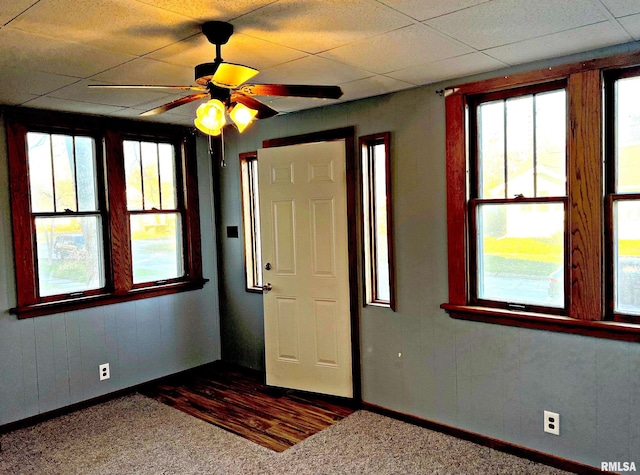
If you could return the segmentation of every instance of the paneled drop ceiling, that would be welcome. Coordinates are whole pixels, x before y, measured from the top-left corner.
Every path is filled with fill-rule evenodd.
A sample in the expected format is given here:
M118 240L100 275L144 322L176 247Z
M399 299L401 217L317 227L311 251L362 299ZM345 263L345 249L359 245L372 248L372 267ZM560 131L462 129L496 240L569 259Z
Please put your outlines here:
M513 65L640 40L640 0L219 0L0 0L0 104L123 117L137 117L139 113L174 99L178 93L162 90L87 89L87 84L151 84L194 85L194 65L214 60L215 48L199 33L202 22L219 19L233 23L236 32L222 49L223 60L255 67L261 71L251 82L266 83L341 85L345 95L339 100L284 98L260 98L278 111L286 112L372 96ZM144 120L191 125L199 101Z

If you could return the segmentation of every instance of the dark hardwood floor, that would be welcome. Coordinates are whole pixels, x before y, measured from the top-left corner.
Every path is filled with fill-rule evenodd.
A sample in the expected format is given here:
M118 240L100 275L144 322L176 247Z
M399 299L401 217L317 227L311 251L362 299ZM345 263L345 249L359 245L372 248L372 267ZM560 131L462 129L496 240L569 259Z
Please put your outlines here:
M326 428L352 413L355 409L353 401L268 387L264 384L260 373L222 362L217 362L165 379L142 388L141 393L182 411L235 433L255 443L279 452L283 451L309 436Z

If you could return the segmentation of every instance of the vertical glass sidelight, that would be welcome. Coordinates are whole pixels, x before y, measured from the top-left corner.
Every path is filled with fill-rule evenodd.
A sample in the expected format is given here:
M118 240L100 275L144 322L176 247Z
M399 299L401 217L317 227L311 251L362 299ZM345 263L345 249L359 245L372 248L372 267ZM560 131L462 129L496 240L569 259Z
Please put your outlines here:
M262 264L261 245L259 199L258 178L258 164L256 151L240 154L240 173L243 211L243 224L246 290L262 292Z
M475 134L470 150L475 171L469 214L472 251L475 255L471 262L472 299L494 302L496 306L517 307L536 306L564 308L565 304L566 173L566 92L556 85L554 89L515 91L511 93L489 94L470 104L470 125Z
M613 145L615 151L614 164L614 184L610 195L612 199L613 303L614 312L632 315L640 315L640 112L637 105L640 94L640 77L636 71L634 76L621 78L615 81L614 118L615 143Z
M99 203L97 188L95 143L93 137L27 132L27 156L29 173L31 213L35 228L38 296L43 297L84 292L103 288L105 284L105 268L103 252L103 218Z
M183 225L182 211L178 206L178 194L176 174L176 157L174 145L167 143L162 143L127 140L123 142L126 179L127 208L130 216L131 247L133 280L133 284L151 283L178 278L184 276Z
M395 308L393 282L392 236L391 229L392 222L390 205L391 201L390 152L390 133L384 133L360 138L362 175L362 205L366 302Z

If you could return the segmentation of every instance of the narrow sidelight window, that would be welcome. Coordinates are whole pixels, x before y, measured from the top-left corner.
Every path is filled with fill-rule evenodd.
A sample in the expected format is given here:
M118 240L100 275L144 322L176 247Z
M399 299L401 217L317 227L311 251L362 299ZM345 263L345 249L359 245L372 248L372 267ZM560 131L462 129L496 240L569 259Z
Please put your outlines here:
M362 204L365 282L365 303L370 304L388 306L395 310L393 263L392 221L391 210L390 140L390 132L360 137L362 173Z
M258 164L256 151L240 154L240 169L243 215L243 223L244 245L246 290L262 292L262 264L258 184Z

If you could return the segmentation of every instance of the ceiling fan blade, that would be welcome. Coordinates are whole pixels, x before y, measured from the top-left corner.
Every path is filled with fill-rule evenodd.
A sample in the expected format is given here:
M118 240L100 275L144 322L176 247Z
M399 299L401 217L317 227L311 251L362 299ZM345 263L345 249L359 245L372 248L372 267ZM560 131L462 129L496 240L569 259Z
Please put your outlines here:
M308 85L295 85L273 84L246 84L238 88L239 91L250 96L258 95L265 96L288 96L303 97L318 98L337 99L341 97L343 93L340 87L336 86Z
M183 97L158 107L152 109L147 111L140 114L142 116L146 116L155 115L163 113L180 106L209 96L209 93L204 92Z
M263 119L271 117L278 114L278 111L275 110L263 103L238 91L233 91L231 94L231 101L235 102L240 103L250 108L258 111L256 118L259 119Z
M207 88L203 86L184 86L162 85L121 85L93 84L89 84L88 87L91 88L100 88L123 89L178 89L182 90L203 91L207 91Z

